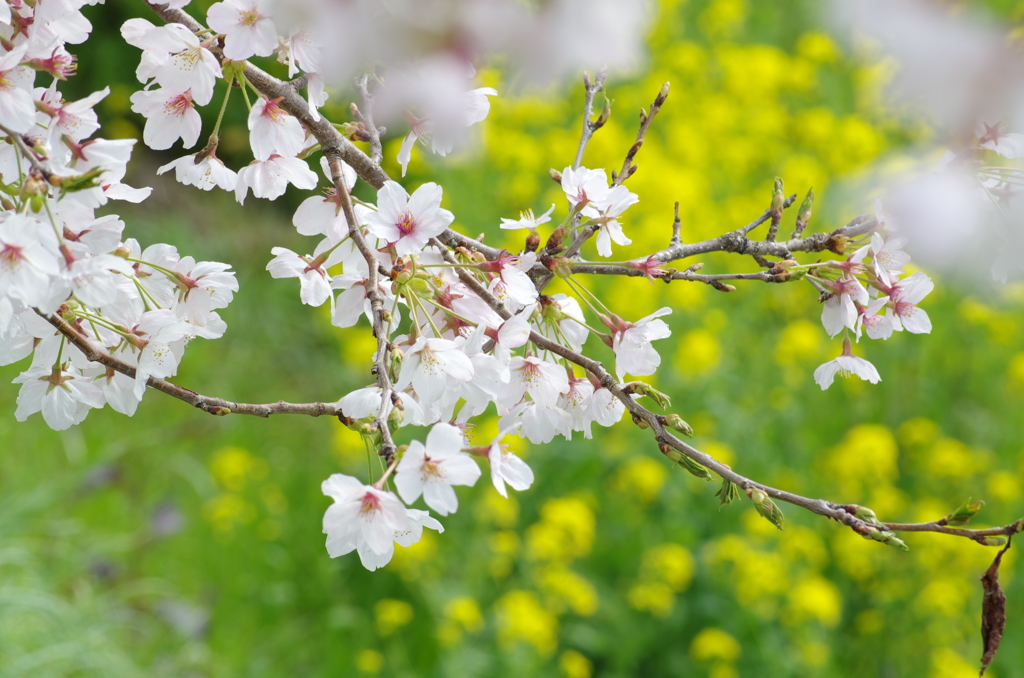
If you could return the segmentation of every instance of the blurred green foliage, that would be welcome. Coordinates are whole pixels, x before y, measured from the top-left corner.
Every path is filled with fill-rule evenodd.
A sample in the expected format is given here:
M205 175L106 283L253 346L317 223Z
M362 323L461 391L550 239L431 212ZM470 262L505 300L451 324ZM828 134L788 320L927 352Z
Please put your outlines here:
M460 492L461 510L378 573L366 573L354 556L331 561L323 547L321 481L334 471L365 475L367 457L358 436L331 420L211 418L152 392L132 419L104 409L64 434L12 419L16 389L0 389L0 584L0 676L559 676L974 676L979 658L980 577L996 550L940 535L907 535L909 553L864 540L836 525L787 506L784 533L758 516L746 499L719 510L714 485L668 465L648 435L629 424L542 448L516 443L538 476L533 489L503 500L486 481ZM975 524L1008 522L1023 515L1024 286L964 291L941 284L925 304L935 332L858 345L884 376L878 386L844 380L822 393L810 378L814 367L840 351L819 326L815 290L803 285L742 285L731 295L694 285L629 279L588 281L613 309L634 320L665 304L672 307L673 339L661 342L664 369L652 379L696 430L696 445L749 476L800 493L871 506L883 520L932 520L948 514L969 496L988 502ZM587 149L587 167L618 167L635 134L633 114L671 80L671 95L639 155L640 169L628 184L641 198L625 225L635 244L623 257L662 248L669 238L673 203L679 200L684 239L697 240L750 221L767 207L773 176L783 176L789 193L815 188L819 198L810 228L828 230L870 207L872 198L854 191L860 173L885 156L891 165L929 130L886 111L880 89L892 65L840 46L819 27L812 2L664 1L650 37L651 57L642 76L608 83L614 116ZM288 203L235 205L229 195L202 195L150 177L152 168L177 154L146 155L139 150L134 184L157 187L146 204L116 208L141 243L167 242L196 257L233 263L242 288L223 315L231 329L222 341L193 341L176 381L198 391L247 402L331 400L368 382L372 342L365 327L339 333L323 312L300 306L293 281L272 281L264 270L272 246L311 247L291 229ZM562 201L546 170L571 163L582 105L575 87L494 99L479 153L446 160L415 155L408 184L438 180L461 228L519 244L496 228L499 218ZM78 91L112 85L105 107L111 135L138 133L140 122L126 107L137 54L108 34L95 42L121 70L91 71L84 55ZM1013 548L1001 570L1011 619L990 676L1012 677L1024 658L1024 593ZM114 5L91 15L109 29L145 8ZM753 270L749 261L711 257L705 270ZM483 442L497 430L493 417L473 432ZM485 83L507 90L499 71L483 71ZM397 139L386 147L388 169L394 170Z

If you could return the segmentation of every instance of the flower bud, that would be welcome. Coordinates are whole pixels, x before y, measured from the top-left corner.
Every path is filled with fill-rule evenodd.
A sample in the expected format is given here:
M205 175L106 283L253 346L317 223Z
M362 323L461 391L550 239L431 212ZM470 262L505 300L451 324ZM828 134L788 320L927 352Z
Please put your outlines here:
M630 392L649 397L653 400L663 409L667 408L671 406L671 400L667 395L661 392L644 382L638 381L630 383L626 389Z
M552 180L560 185L561 185L562 181L562 177L561 172L554 169L549 169L549 175Z
M633 413L632 417L633 423L642 429L649 429L649 423L641 417Z
M1003 546L1007 543L1008 539L1006 536L997 535L999 536L988 536L976 537L975 540L979 543L986 546L994 546L998 547Z
M659 449L669 460L685 469L690 474L703 479L712 480L712 475L705 467L674 448L669 444L664 442L659 444Z
M857 505L850 505L846 507L847 512L851 512L857 518L873 525L881 525L874 511L869 508Z
M783 206L785 201L783 180L779 177L776 177L773 184L771 206L770 208L772 217L781 216L783 210Z
M973 516L979 512L985 501L979 501L972 504L970 498L966 501L945 519L946 524L955 526L967 524Z
M526 239L525 248L524 248L526 252L536 252L540 245L540 235L535 231L531 231Z
M682 433L688 437L692 437L693 433L692 427L677 414L673 413L665 416L665 425L674 429Z
M798 210L796 225L797 230L801 233L808 222L812 214L813 201L815 196L813 186L808 192L805 198L801 204Z
M784 516L781 510L768 496L764 491L756 487L751 487L746 489L746 493L753 503L755 508L760 515L776 526L779 530L783 530Z

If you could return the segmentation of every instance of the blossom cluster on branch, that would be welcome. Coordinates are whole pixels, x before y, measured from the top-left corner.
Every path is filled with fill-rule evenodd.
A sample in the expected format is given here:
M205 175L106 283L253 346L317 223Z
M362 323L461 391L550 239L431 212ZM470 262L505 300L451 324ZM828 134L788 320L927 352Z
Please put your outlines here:
M455 216L442 207L443 187L425 182L411 191L382 171L381 119L406 121L409 126L397 158L404 172L417 142L442 157L466 142L466 129L485 120L495 89L473 86L473 62L485 45L514 46L516 33L546 27L537 49L559 37L578 0L558 0L531 14L511 0L493 0L449 23L410 24L424 9L406 2L372 12L370 5L227 0L211 5L204 26L182 10L182 0L150 6L166 24L132 18L120 30L126 41L142 50L131 108L146 119L143 142L153 150L197 146L202 130L198 108L224 90L216 121L202 149L160 167L186 185L273 201L291 186L311 192L320 183L308 160L317 156L328 186L301 204L292 221L299 234L317 239L310 255L275 246L267 270L274 278L297 278L301 303L329 307L332 324L349 329L365 318L377 342L372 382L332 403L253 405L226 403L170 384L189 340L219 338L227 328L218 314L239 288L228 264L196 261L168 245L140 246L115 215L94 216L111 199L142 201L150 191L121 184L133 142L89 139L100 127L93 108L107 91L66 103L57 86L75 71L66 45L85 41L90 27L72 0L0 5L0 130L6 135L0 148L0 364L32 356L32 364L19 378L18 419L40 411L51 428L68 428L104 404L131 416L149 385L216 414L331 413L361 435L381 459L381 476L364 480L337 474L324 481L322 491L334 500L322 523L331 557L355 551L371 571L388 563L395 548L419 541L423 528L444 529L427 511L408 507L420 498L441 517L458 510L456 486L473 485L482 474L475 457L486 459L496 491L525 490L533 483L533 471L502 442L511 433L540 444L618 423L626 412L638 427L651 430L660 452L695 476L721 479L720 499L727 504L744 492L761 515L782 528L778 499L841 522L865 538L903 547L895 531L931 530L996 544L1020 529L1020 523L984 530L954 528L942 521L914 526L880 522L869 509L802 497L749 479L679 439L693 432L663 394L637 378L655 374L661 362L656 342L671 337L667 307L643 318L625 318L586 286L583 275L622 275L709 285L725 293L736 289L723 281L808 282L823 302L821 321L830 336L844 335L842 353L813 374L824 390L840 375L879 381L875 367L852 353L853 338L887 339L895 330L926 334L932 325L919 305L933 287L924 272L903 276L909 257L895 217L881 207L829 232L803 235L813 212L813 191L801 202L791 238L778 239L783 211L794 202L777 178L767 210L753 222L703 242L683 243L678 217L665 250L617 263L583 259L589 240L605 260L630 243L628 209L640 199L625 186L651 123L668 96L668 84L656 95L619 172L583 167L583 151L610 111L593 116L592 104L606 77L585 78L585 123L576 157L552 177L563 189L567 209L504 219L499 228L528 230L521 252L495 249L451 229ZM364 53L377 59L373 73L359 73L358 59L334 59L344 46L323 37L327 19L349 28L364 18L371 36L385 23L420 52ZM220 129L229 100L247 107L252 163L233 171L216 156ZM752 273L700 274L701 262L678 271L670 263L715 251L747 256L760 269ZM334 125L320 113L330 89L354 76L360 102L350 108L354 120ZM486 447L469 447L463 431L491 408L499 417L500 434ZM1021 142L1001 128L985 127L974 147L1019 156ZM606 53L629 59L635 26L606 27ZM273 77L248 60L274 56L287 67L288 83ZM430 427L424 438L399 447L392 437L404 426ZM826 251L845 258L799 264L793 253ZM360 179L376 190L376 202L360 202L351 193ZM1011 186L1003 172L991 169L987 196ZM509 20L500 37L481 16ZM544 293L557 276L571 293ZM599 17L609 3L599 2L582 15ZM749 235L764 222L770 223L762 240ZM35 87L40 73L54 78L47 87Z

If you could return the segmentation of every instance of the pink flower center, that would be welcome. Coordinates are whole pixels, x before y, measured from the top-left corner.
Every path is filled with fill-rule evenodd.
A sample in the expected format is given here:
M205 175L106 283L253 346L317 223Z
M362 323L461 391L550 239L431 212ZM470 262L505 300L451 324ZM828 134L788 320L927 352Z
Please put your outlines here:
M23 258L22 249L13 245L4 245L2 250L0 250L0 263L9 270L12 270L16 268Z
M443 478L439 463L427 457L425 457L423 465L423 475L425 480L431 478Z
M408 235L415 231L416 227L416 221L412 214L408 212L403 213L396 225L400 233L404 236Z
M168 116L184 116L188 110L193 107L191 91L189 90L168 100L165 106L165 114Z
M273 122L278 123L288 114L274 101L268 101L264 111L263 115L271 120Z
M380 501L378 497L371 492L367 492L364 496L361 503L360 514L364 515L369 513L370 514L376 513L380 507Z

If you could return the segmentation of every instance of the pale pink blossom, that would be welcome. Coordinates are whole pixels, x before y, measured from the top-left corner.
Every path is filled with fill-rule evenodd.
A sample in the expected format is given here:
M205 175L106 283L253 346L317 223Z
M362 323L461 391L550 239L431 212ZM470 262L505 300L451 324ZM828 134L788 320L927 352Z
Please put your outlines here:
M323 532L327 534L326 545L329 555L333 558L358 550L362 564L372 571L389 561L393 553L396 534L415 533L417 526L407 513L406 508L395 494L363 484L355 478L340 474L334 474L322 483L322 492L333 499L334 503L326 510L323 520Z
M462 451L464 444L462 430L445 422L433 426L427 436L425 444L415 440L411 442L396 468L395 484L399 494L406 503L413 503L422 494L427 505L444 517L458 509L458 502L453 485L473 486L482 473L469 454Z
M822 324L830 336L835 336L845 328L855 329L858 317L857 304L864 305L868 303L869 299L868 292L856 278L844 276L835 282L827 284L832 293L823 304L821 319Z
M326 270L340 261L342 254L337 249L325 254L330 245L328 240L323 240L313 256L308 255L302 256L286 248L276 247L271 250L275 257L266 267L273 278L285 278L298 277L300 282L300 297L303 303L312 306L319 306L331 298L331 278Z
M302 150L305 134L299 121L281 108L276 100L269 100L261 96L253 105L248 118L248 127L250 131L250 144L256 160L266 160L273 155L292 157L297 155Z
M162 166L157 170L157 174L162 174L174 168L176 181L184 185L191 185L205 191L210 191L215 185L226 191L234 191L237 185L238 177L237 173L226 167L222 161L212 152L204 155L196 154L184 156Z
M896 330L904 329L912 333L930 333L932 326L928 314L917 306L934 288L934 284L928 276L921 272L917 272L896 284L890 296L890 306L894 312L893 320Z
M672 334L668 325L659 318L671 314L671 309L666 307L634 323L626 323L623 329L614 332L612 347L616 357L616 368L620 382L625 374L642 376L654 374L661 361L660 356L651 344L652 341L668 337Z
M41 412L44 420L49 427L55 430L64 430L84 419L90 408L101 408L105 403L102 391L74 367L59 368L55 367L38 366L29 369L14 379L14 383L22 383L17 400L16 419L23 422L32 414Z
M518 220L507 219L503 218L499 228L509 230L526 228L533 229L551 220L550 216L555 208L555 204L552 204L550 209L539 217L535 217L532 209L521 212Z
M0 57L0 120L11 132L22 133L27 132L35 123L36 111L32 94L32 85L36 73L30 68L19 65L25 56L28 45L23 43Z
M275 26L268 13L269 0L226 0L212 4L206 14L210 28L225 35L224 55L228 58L237 61L244 60L254 56L270 56L278 45L278 38Z
M251 187L254 197L275 200L283 195L288 185L291 184L303 190L310 190L316 187L317 177L304 161L298 158L289 158L278 156L271 156L268 160L255 161L239 171L235 194L237 202L243 203Z
M593 207L593 203L602 204L606 201L610 190L604 170L599 169L575 168L570 166L563 169L561 185L569 201L577 211L581 211L588 216L599 216L598 210Z
M366 217L367 226L371 233L388 243L394 245L397 257L417 253L423 249L430 238L440 235L454 221L454 215L449 211L441 208L442 188L434 183L423 184L410 196L400 184L387 180L378 192L378 211L368 213Z
M500 442L507 432L502 430L492 441L488 449L488 458L490 465L492 482L499 495L507 497L506 484L516 491L523 491L529 488L534 482L534 474L527 464Z
M395 388L401 391L412 385L421 402L430 404L440 400L449 387L454 388L472 378L474 373L473 366L469 358L454 341L445 339L420 337L406 352Z
M180 137L186 149L194 146L201 132L201 119L194 107L190 91L179 93L169 93L161 89L135 92L131 96L132 110L147 118L143 134L146 145L155 150L168 150Z
M839 357L821 365L814 371L814 379L824 391L833 383L836 374L845 378L853 375L874 384L881 380L876 368L868 361L853 355L851 343L847 337L843 342L843 352Z

